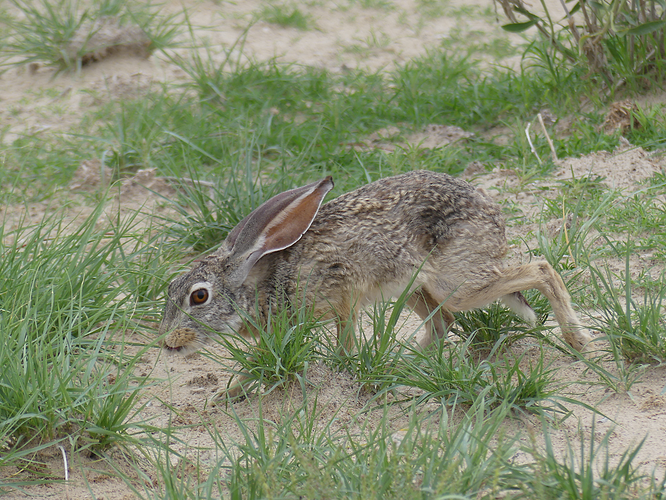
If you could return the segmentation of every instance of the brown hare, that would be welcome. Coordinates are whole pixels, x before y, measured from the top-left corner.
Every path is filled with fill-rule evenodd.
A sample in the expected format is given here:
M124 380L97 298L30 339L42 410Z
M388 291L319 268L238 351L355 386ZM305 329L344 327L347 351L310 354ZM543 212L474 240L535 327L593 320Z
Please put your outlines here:
M270 309L292 299L303 297L316 316L335 320L339 342L349 350L353 345L352 331L360 310L373 302L402 293L411 282L412 293L407 303L426 323L425 335L418 344L424 349L436 337L444 337L454 319L452 312L481 307L499 298L518 314L533 323L537 317L519 291L536 288L548 298L566 342L579 351L592 339L579 322L562 279L546 261L540 261L514 267L503 267L503 259L507 251L504 222L498 205L484 192L463 181L441 173L415 171L371 183L320 206L323 199L333 186L332 177L276 195L253 211L232 230L219 250L195 263L190 271L176 278L170 285L160 331L167 349L190 353L204 345L210 333L250 335L244 316L265 325ZM239 394L242 388L238 383L227 392L231 397Z

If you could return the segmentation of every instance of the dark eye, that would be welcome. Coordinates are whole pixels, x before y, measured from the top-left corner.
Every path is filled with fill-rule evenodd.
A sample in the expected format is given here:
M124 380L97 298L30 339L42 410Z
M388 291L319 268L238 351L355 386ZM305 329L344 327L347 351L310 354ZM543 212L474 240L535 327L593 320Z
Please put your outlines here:
M190 299L191 305L200 305L204 303L208 300L209 294L208 290L204 288L195 291L191 293Z

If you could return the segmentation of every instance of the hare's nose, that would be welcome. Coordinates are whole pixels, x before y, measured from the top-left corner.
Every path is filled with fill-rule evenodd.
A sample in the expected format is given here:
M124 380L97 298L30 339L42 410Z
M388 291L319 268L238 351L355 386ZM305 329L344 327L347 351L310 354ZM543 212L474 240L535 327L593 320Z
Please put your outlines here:
M164 343L162 347L167 350L173 352L177 352L183 349L183 346L172 347L167 345Z

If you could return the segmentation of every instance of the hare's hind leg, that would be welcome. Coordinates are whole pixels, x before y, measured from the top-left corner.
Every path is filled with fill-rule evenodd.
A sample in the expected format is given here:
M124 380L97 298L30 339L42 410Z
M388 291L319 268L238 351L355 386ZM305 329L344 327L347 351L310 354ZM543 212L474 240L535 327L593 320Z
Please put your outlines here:
M503 298L516 292L535 288L547 297L553 309L555 317L561 328L564 340L575 349L581 351L592 339L588 332L581 326L576 314L571 306L570 297L560 276L547 262L535 262L520 266L501 270L493 270L492 275L487 275L485 279L479 280L480 274L465 282L453 293L453 297L447 300L449 290L440 290L441 295L432 294L435 299L446 300L446 307L453 311L466 310L483 306L499 298Z
M427 321L425 334L419 342L419 348L424 349L434 340L435 336L439 339L444 338L455 319L452 313L444 307L439 304L431 295L428 290L424 288L420 288L413 293L406 302L406 305L419 315L423 321Z

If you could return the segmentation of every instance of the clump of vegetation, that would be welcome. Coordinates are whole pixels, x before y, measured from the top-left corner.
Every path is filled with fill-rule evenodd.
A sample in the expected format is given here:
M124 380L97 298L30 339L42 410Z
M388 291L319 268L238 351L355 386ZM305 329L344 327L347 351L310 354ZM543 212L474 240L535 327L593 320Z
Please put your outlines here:
M87 8L70 0L59 0L55 3L43 0L31 0L25 1L13 0L11 4L13 11L8 13L5 23L8 27L8 40L3 48L4 55L10 59L9 64L25 64L36 63L54 67L59 70L79 69L86 64L120 53L146 58L156 50L172 45L179 29L176 23L176 16L160 16L148 5L133 5L123 0L96 3Z
M610 0L602 0L598 2L577 2L570 7L562 1L561 5L565 12L564 19L556 20L555 8L542 3L545 11L544 15L538 15L520 0L498 0L510 22L502 27L508 31L522 32L532 27L536 27L546 43L534 48L533 52L545 67L557 68L562 64L577 65L590 76L599 77L611 95L623 84L628 84L633 90L651 85L662 78L666 56L664 41L666 33L666 10L662 2L654 0L640 0L633 2L617 2Z

